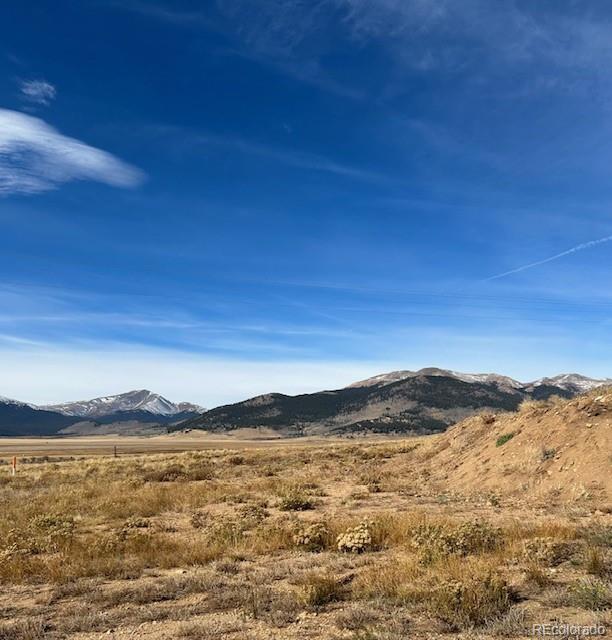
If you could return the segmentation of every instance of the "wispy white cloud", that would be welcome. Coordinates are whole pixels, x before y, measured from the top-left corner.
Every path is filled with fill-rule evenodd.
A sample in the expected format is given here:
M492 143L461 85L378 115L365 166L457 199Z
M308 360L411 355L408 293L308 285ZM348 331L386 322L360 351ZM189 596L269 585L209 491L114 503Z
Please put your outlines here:
M322 155L306 152L293 148L274 145L237 136L203 132L193 129L170 125L157 125L153 126L143 126L143 130L149 135L157 136L180 143L182 149L195 149L215 147L221 149L225 149L245 155L255 156L294 168L324 173L329 173L355 180L388 185L404 183L405 182L377 171L341 162Z
M528 68L529 73L516 79L519 84L529 91L573 90L578 86L587 86L592 77L607 78L612 54L611 38L612 26L607 20L598 20L594 13L565 6L542 8L537 3L521 6L514 2L494 3L482 0L321 0L310 2L299 0L218 0L217 4L231 28L253 54L285 66L298 79L312 81L313 77L330 78L325 59L338 37L338 28L360 46L374 43L389 53L390 76L396 73L396 81L403 87L403 70L427 72L438 69L448 72L467 72L477 68L479 82L503 72L504 67ZM300 70L308 64L318 72L305 76ZM335 82L347 92L359 91Z
M57 91L55 86L48 82L43 80L25 80L20 83L20 90L23 97L29 102L40 105L47 105L56 98Z
M562 7L544 9L535 4L519 7L517 3L491 3L486 0L373 0L328 0L346 12L345 21L355 39L362 40L381 39L399 55L398 62L428 69L437 66L461 68L469 61L457 53L461 50L477 56L481 68L483 64L481 52L486 51L495 65L504 62L516 64L547 63L565 67L565 71L578 67L588 67L594 72L596 60L609 59L612 49L609 44L611 25L594 19L590 13L576 11L572 14Z
M118 187L131 187L140 183L145 175L140 170L120 160L111 154L64 135L40 119L23 113L0 108L0 196L15 193L33 194L53 189L64 183L77 180L88 180L100 182Z
M210 19L205 10L184 10L170 4L165 4L162 2L153 2L149 0L107 0L107 4L111 7L143 15L147 17L178 26L196 28L204 26L213 27L214 23Z
M486 279L485 281L490 281L498 279L530 269L539 266L552 262L569 255L612 241L612 236L608 236L599 239L580 244L567 250L544 259L524 265L502 273L494 275Z
M436 70L455 72L477 71L477 83L505 72L506 67L525 68L528 72L516 77L511 91L515 94L583 89L595 78L609 83L608 69L612 58L612 25L609 20L599 19L595 9L569 5L498 3L483 0L311 0L216 0L216 7L204 12L178 8L167 0L106 0L111 6L139 13L172 25L195 30L204 28L228 35L235 44L234 53L268 65L299 81L345 97L359 99L371 94L371 90L344 78L341 70L331 68L328 57L336 51L339 38L349 38L360 47L374 43L389 54L388 80L405 88L404 71L430 72Z
M289 149L285 149L236 138L205 135L202 141L222 146L229 147L246 154L255 155L297 168L334 174L355 179L376 182L391 182L389 178L381 174L349 165L343 164L322 156Z
M320 35L327 25L326 16L330 7L329 0L318 0L309 4L282 0L265 0L250 3L239 0L229 0L217 3L218 16L212 7L205 11L183 9L162 0L147 2L140 0L106 0L108 5L117 9L139 14L169 25L194 31L204 29L230 36L231 46L216 50L217 54L231 55L254 61L305 84L317 87L326 92L357 100L364 98L364 92L360 89L346 85L331 76L320 62ZM306 48L312 55L303 55Z
M370 359L329 357L318 361L296 357L280 360L273 358L253 360L241 354L233 358L124 343L81 343L77 345L35 344L8 340L3 345L0 335L0 395L39 404L62 402L77 397L95 397L138 388L149 388L174 400L188 400L211 407L274 391L293 394L338 388L379 373L399 369L418 369L427 365L467 371L495 371L504 362L504 373L525 380L575 369L597 377L609 376L610 350L601 332L591 332L577 340L551 327L537 335L525 336L510 327L502 333L497 329L481 332L449 332L427 326L415 337L413 328L408 328L403 335L396 335L393 353Z

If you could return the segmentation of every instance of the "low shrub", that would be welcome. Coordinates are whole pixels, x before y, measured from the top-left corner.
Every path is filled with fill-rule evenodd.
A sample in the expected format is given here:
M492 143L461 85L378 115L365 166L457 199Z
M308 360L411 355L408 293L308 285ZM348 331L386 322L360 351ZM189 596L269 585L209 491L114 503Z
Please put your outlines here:
M513 432L509 432L498 437L495 444L498 447L502 446L512 439L515 435L515 433Z
M143 479L147 482L172 482L186 480L188 475L186 470L182 465L173 464L162 468L156 469L150 469L143 472Z
M590 546L585 550L584 559L584 565L587 573L601 577L608 575L610 571L606 557L602 550L594 546Z
M315 508L314 500L306 493L297 489L294 489L281 496L278 504L278 508L283 511L300 511L311 510Z
M520 637L525 635L525 631L529 628L529 618L526 610L515 606L509 609L506 613L499 617L487 622L484 631L489 635L514 638Z
M223 548L237 546L244 538L245 534L249 527L245 521L227 515L220 516L210 520L203 530L207 542L218 545Z
M578 581L572 584L568 591L568 604L585 609L598 611L607 609L612 606L612 589L610 582L597 578L590 577Z
M32 620L13 622L4 622L0 623L0 640L42 640L47 637L48 625L43 621L39 619L32 619Z
M540 461L543 462L550 460L554 458L556 454L556 449L552 448L547 448L543 446L540 451Z
M293 537L293 541L296 546L308 551L321 551L329 545L331 536L329 529L321 522L311 524L300 527Z
M548 586L551 582L551 580L547 573L536 563L530 563L525 570L525 582L529 585L535 585L541 588Z
M426 523L417 527L413 533L412 540L412 545L420 554L424 561L432 561L439 557L453 554L463 556L479 552L490 551L498 547L502 539L500 530L484 522L477 521L473 522L465 522L459 525L449 524L445 525Z
M379 620L380 614L374 609L368 608L361 605L354 605L346 608L338 612L335 617L334 622L337 627L344 630L353 631L361 631L369 628Z
M550 567L556 566L570 559L576 550L576 544L571 541L556 540L548 537L539 537L524 541L523 545L524 555L528 559Z
M355 527L348 530L338 536L336 541L338 551L350 553L362 553L371 550L373 546L373 537L372 530L375 524L370 521L363 521Z
M205 527L210 521L210 515L205 511L197 511L192 513L190 517L190 523L193 528L197 529L201 529Z
M332 575L320 573L310 573L299 579L299 585L298 600L305 606L314 608L318 608L330 603L341 600L345 596L346 588L344 584Z
M69 548L74 540L76 526L72 517L49 513L33 516L23 528L14 528L9 530L3 542L2 558L6 561L12 556L21 555L33 555L45 553L55 553Z
M56 552L69 546L72 542L74 538L76 526L73 517L52 513L50 514L41 514L32 518L29 522L27 528L40 550L50 552Z
M480 626L505 614L509 609L515 598L513 593L509 588L504 580L493 574L487 574L484 578L471 576L465 579L447 582L432 591L431 597L426 604L430 614L448 624L455 629L468 629L473 626Z
M136 517L132 517L127 519L124 523L116 532L117 538L123 541L130 539L133 539L139 536L147 536L148 540L153 532L149 531L151 524L147 519Z
M579 536L588 542L588 544L605 547L612 547L612 525L598 524L592 524L588 526L580 528L578 532Z
M250 527L255 526L259 524L269 517L269 512L262 506L258 504L245 504L240 507L237 512L238 516L242 519L245 524Z

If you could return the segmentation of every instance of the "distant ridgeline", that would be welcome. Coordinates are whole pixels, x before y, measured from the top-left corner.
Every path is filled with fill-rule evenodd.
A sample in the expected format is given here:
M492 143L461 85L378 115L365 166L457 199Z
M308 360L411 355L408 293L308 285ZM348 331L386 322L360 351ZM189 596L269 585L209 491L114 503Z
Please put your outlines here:
M188 429L200 429L212 432L222 432L245 428L268 428L284 436L381 433L424 434L438 432L467 417L486 411L515 411L525 399L544 399L554 396L569 398L603 385L612 384L612 380L598 380L575 374L566 374L525 383L497 374L469 374L433 368L416 371L397 371L376 376L341 389L294 396L272 393L208 410L190 403L175 403L145 389L83 401L41 407L0 397L0 436L33 435L149 434Z
M20 436L24 435L41 436L70 434L79 435L98 433L153 433L167 430L167 426L193 418L205 411L202 407L188 403L174 403L159 395L146 390L139 390L116 395L58 405L38 406L0 397L0 436Z
M569 398L605 384L612 384L612 380L597 380L574 374L566 374L524 383L496 374L468 374L432 368L415 371L398 371L380 375L353 384L342 389L292 396L274 393L263 395L241 402L212 409L188 421L175 425L172 429L201 429L214 432L219 432L251 427L266 427L287 436L380 433L424 434L442 431L462 419L484 411L515 411L525 399L544 399L554 396Z

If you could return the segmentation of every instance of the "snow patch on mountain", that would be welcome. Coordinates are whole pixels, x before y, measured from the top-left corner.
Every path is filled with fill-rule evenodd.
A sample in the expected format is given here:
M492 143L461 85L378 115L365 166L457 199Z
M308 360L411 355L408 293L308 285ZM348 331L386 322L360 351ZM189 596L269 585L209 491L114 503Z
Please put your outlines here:
M537 387L542 385L553 386L575 393L587 392L599 386L612 385L612 378L597 379L573 373L562 374L552 377L544 377L532 382L523 383L510 377L494 373L467 373L431 367L427 367L417 371L401 370L378 375L349 385L349 388L377 386L384 386L410 378L420 376L438 376L449 377L469 383L494 383L503 388L510 389L521 389Z
M38 407L32 404L27 403L13 399L2 396L0 396L0 404L9 404L19 406L28 407L34 409L38 409Z
M169 416L185 412L203 413L204 408L194 404L183 402L176 404L160 395L147 390L136 390L121 394L101 397L90 400L70 402L61 404L49 405L41 408L61 413L65 415L93 418L118 412L135 411L145 411L157 415Z
M499 385L517 389L523 386L520 382L508 377L493 373L475 374L477 373L466 373L432 367L428 367L416 371L404 370L396 371L378 375L364 380L353 383L348 387L358 387L383 386L406 379L419 376L437 376L454 378L469 383L496 383Z
M612 385L612 379L608 378L604 379L599 379L591 378L575 373L569 373L567 374L562 374L552 377L545 377L535 381L530 385L535 387L545 385L556 386L569 391L587 392L601 386Z

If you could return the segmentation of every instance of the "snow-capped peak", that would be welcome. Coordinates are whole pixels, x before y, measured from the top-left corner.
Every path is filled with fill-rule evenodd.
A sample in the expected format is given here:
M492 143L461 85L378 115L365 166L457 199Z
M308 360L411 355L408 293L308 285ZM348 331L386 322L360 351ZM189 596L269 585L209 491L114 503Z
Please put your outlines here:
M535 387L543 385L555 386L567 390L576 392L586 392L598 387L606 385L612 385L612 378L600 379L592 378L579 374L571 373L557 375L553 377L543 377L530 384Z
M518 388L522 386L521 383L509 377L493 373L478 374L470 373L466 373L432 367L428 367L416 371L404 370L395 371L375 376L349 385L351 387L383 386L406 379L419 376L433 376L448 377L470 383L489 383L493 382L503 386Z
M118 412L131 411L146 411L153 414L167 416L189 411L196 413L204 412L203 408L193 404L184 402L176 404L160 395L145 389L132 391L121 394L101 397L90 400L44 406L45 409L59 412L65 415L93 418Z
M517 389L531 388L543 385L554 386L575 393L583 393L603 385L612 385L612 378L596 379L574 373L560 374L553 377L544 377L529 383L523 383L507 376L494 373L466 373L432 367L428 367L417 371L401 370L378 375L349 385L351 387L383 386L418 376L439 376L452 378L469 383L494 383L505 389Z
M416 375L414 371L402 370L400 371L395 371L384 374L380 374L348 385L348 388L378 386L378 385L382 386L403 380Z
M35 409L39 408L34 405L13 399L2 396L0 396L0 404L9 404L19 406L26 406Z

